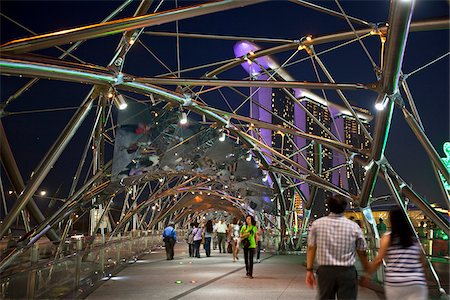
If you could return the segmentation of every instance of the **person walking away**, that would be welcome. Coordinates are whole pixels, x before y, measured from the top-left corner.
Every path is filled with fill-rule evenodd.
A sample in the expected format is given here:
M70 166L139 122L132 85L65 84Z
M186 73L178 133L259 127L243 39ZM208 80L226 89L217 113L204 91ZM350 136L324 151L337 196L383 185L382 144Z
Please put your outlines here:
M200 258L200 246L202 239L202 229L200 224L199 223L195 223L195 227L193 230L194 251L194 255L195 257Z
M205 238L204 246L207 258L211 256L211 243L213 232L213 227L212 220L208 220L206 223L205 227L204 240Z
M379 233L379 236L382 237L386 231L387 229L387 227L382 218L379 218L379 223L377 225L377 229Z
M174 246L177 239L176 234L176 232L174 228L174 223L170 222L163 232L163 240L165 244L166 255L166 259L169 260L173 260L174 258Z
M212 240L213 250L216 250L217 248L218 240L217 231L217 227L218 223L214 220L213 221L213 235Z
M187 241L189 249L189 257L193 257L194 255L194 236L193 231L195 227L195 223L191 223L189 228L188 233Z
M231 239L232 251L233 257L233 261L234 263L237 259L238 261L238 250L239 250L238 246L238 242L240 238L240 227L238 223L238 219L236 218L234 218L232 222L232 224L230 224Z
M256 250L257 254L256 259L259 264L261 262L260 258L262 241L262 236L261 229L258 223L257 227L257 231L255 239L256 243Z
M226 248L225 244L226 238L226 233L227 227L223 219L221 219L219 223L217 225L217 232L218 236L219 252L222 253L226 253Z
M313 270L313 264L317 253L317 262L319 266L317 270L318 280L318 299L324 299L344 299L356 299L358 286L357 272L354 266L357 253L365 271L367 271L369 267L366 254L367 245L360 227L355 223L345 218L343 214L347 205L347 201L343 196L329 196L327 200L330 213L329 215L318 219L312 223L308 237L307 264L307 270L305 282L312 289L316 284L316 279Z
M255 237L257 233L257 228L255 225L255 220L253 216L249 215L246 218L246 224L242 226L240 233L241 243L243 245L246 270L246 276L251 279L253 278L253 260L256 244Z
M379 252L372 262L366 275L366 281L377 269L382 263L384 258L386 265L384 275L384 286L386 299L400 299L423 300L428 299L428 292L425 273L425 258L420 243L416 240L415 235L403 210L399 209L395 209L390 212L389 218L391 226L391 232L386 233L381 239Z

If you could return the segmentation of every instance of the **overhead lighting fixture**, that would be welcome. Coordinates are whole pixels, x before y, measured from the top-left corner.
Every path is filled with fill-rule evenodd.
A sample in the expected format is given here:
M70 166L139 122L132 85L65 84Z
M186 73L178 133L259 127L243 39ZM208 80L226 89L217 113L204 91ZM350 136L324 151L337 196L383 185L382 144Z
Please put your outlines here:
M364 167L365 170L368 171L373 166L374 162L375 161L371 160L370 163L365 166Z
M182 112L179 122L182 125L184 125L188 123L188 121L186 112Z
M252 155L253 154L249 153L246 158L246 161L251 161L252 159Z
M44 190L42 190L40 193L41 196L44 196L48 193Z
M222 132L219 137L219 141L224 142L226 138L226 136L225 132Z
M382 95L378 97L375 104L375 109L379 111L383 111L386 106L389 100L389 99L386 95Z
M127 108L128 105L127 104L124 98L121 94L116 94L113 98L114 103L119 110L123 110Z
M268 174L266 172L265 175L262 179L263 182L267 182L268 178Z

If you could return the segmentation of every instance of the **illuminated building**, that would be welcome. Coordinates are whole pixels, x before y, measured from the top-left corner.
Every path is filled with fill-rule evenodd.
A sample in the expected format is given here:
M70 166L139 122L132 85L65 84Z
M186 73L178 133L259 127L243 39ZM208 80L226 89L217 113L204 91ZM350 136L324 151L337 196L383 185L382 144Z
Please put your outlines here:
M333 133L341 139L345 143L360 149L370 149L370 142L364 134L360 125L354 117L343 114L335 116L334 121L337 127L333 129ZM362 185L365 175L365 170L362 165L349 163L352 168L348 166L339 168L333 172L332 181L334 184L349 191L352 195L359 195L359 189ZM345 158L343 154L335 152L333 159L333 166L337 166L343 164L351 158ZM367 119L360 118L365 127L369 130L370 126ZM357 109L362 112L369 113L361 109Z

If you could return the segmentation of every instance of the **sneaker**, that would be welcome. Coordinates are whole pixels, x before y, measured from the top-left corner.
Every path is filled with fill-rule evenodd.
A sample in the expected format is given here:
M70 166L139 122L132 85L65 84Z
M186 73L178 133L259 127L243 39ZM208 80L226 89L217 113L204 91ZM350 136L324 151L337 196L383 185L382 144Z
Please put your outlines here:
M250 278L248 279L253 279L253 276L251 275L247 276Z
M259 263L261 263L261 260L259 259L256 261Z

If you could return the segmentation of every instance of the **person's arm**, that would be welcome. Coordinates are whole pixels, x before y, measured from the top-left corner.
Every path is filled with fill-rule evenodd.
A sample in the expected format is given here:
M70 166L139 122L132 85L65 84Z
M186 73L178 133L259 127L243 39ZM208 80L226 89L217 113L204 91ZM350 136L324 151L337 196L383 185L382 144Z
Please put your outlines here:
M366 250L357 250L357 254L359 258L365 272L367 273L370 267L370 265L368 261Z
M305 283L311 288L312 288L316 285L316 281L313 270L314 262L314 261L316 254L317 247L315 246L308 246L307 252L306 275Z
M173 237L176 242L177 240L177 238L176 231L174 228L173 233Z
M244 238L248 237L250 235L247 231L246 233L246 226L244 227L243 225L240 232L240 237L241 239Z
M368 268L366 276L368 277L377 270L377 268L381 265L382 261L385 256L387 252L387 250L390 244L390 234L384 234L380 242L380 248L377 255L373 261L371 263Z

